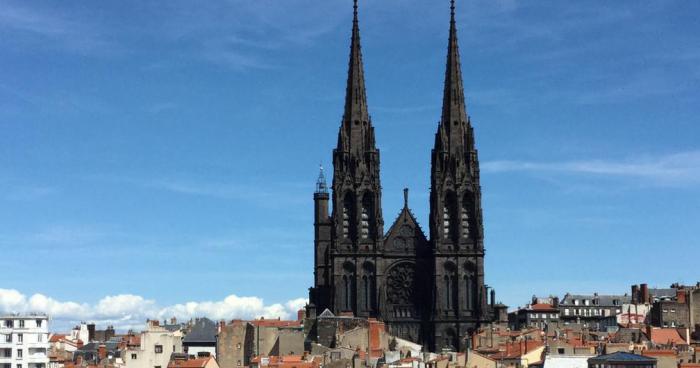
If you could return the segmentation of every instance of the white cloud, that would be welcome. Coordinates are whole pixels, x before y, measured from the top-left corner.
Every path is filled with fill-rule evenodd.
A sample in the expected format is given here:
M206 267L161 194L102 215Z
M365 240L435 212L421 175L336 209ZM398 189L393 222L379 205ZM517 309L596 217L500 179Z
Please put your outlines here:
M590 160L551 162L537 162L506 160L484 162L481 166L482 170L490 172L538 171L543 172L556 172L582 174L591 174L644 179L654 184L663 185L686 185L700 183L700 151L685 152L654 157L648 156L644 158L617 161L611 160Z
M20 293L16 290L10 289L0 289L0 308L2 311L15 312L20 312L26 304L26 297Z
M305 298L292 299L282 304L278 303L266 305L260 297L245 297L230 295L219 301L193 301L166 306L159 306L155 300L147 299L141 296L129 294L106 296L93 305L69 301L60 301L41 294L35 294L29 297L14 289L0 289L0 313L27 313L36 312L48 314L52 321L51 330L66 329L80 321L91 321L101 325L112 325L119 329L137 329L143 326L147 319L166 319L172 317L184 320L196 317L207 317L215 320L250 319L262 317L269 318L295 319L297 310L301 309L307 303Z

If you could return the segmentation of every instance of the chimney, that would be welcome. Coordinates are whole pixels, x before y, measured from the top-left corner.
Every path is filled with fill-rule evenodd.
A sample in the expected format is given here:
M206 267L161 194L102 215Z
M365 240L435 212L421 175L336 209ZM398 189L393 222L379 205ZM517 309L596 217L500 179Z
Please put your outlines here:
M552 299L552 304L554 308L558 308L559 306L559 298L556 296L555 295Z
M681 304L686 304L686 290L682 289L676 289L676 294L677 292L676 298L678 303Z
M98 355L99 361L101 361L107 357L107 354L106 347L104 344L100 344L98 348Z
M645 283L644 283L640 285L640 290L643 303L650 303L650 297L648 287L649 286Z
M633 303L637 304L640 303L639 290L639 286L637 285L632 285L631 290L632 299Z
M173 325L177 324L177 320L176 317L172 316L174 317L171 317L170 322L171 325Z
M218 331L219 333L224 329L226 324L225 320L220 320L218 324Z
M490 292L491 304L492 309L494 307L496 303L495 298L496 300L496 294L495 289L492 288Z
M297 321L301 322L302 321L304 320L305 314L305 310L303 309L299 309L297 312Z
M91 342L95 340L95 324L93 323L87 325L88 335L88 342Z

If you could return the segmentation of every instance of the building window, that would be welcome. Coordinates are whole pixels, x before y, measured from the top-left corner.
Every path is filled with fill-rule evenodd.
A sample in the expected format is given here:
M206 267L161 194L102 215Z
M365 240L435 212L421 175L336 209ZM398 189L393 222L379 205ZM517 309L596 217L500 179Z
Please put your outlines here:
M239 343L237 343L236 347L239 351L241 348L241 344Z
M241 360L238 360L237 362L237 366L241 366Z
M156 354L160 354L163 353L163 346L161 345L155 345L155 352Z
M449 211L448 209L445 205L443 208L443 234L445 239L449 238L450 232L450 220Z
M41 319L37 319L36 321L36 325L38 328L42 327L42 321Z
M37 342L41 343L42 341L43 343L43 334L38 334L37 337Z
M12 334L6 334L5 337L4 342L11 343L12 341Z
M17 352L17 359L22 359L23 357L23 351L22 349L18 349Z
M462 205L460 219L461 220L462 236L464 238L468 238L469 236L470 231L469 226L469 217L467 205L469 204L465 200Z
M13 320L5 320L5 327L9 328L13 328L14 327Z
M18 364L17 363L16 368L22 368L22 364Z
M368 209L363 205L362 209L361 218L361 235L362 239L367 239L369 236L369 216Z
M23 335L22 333L18 333L17 336L17 342L18 344L22 344L23 342Z
M25 320L19 320L19 328L24 328L25 326Z
M137 354L133 353L131 355L131 359L134 360L138 359L137 358Z

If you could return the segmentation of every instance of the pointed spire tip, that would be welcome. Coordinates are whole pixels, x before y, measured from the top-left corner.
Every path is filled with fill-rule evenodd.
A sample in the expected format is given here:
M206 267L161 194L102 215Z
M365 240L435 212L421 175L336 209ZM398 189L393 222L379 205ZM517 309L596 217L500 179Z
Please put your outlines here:
M354 0L354 6L353 4L354 14L354 20L357 21L358 17L358 0Z

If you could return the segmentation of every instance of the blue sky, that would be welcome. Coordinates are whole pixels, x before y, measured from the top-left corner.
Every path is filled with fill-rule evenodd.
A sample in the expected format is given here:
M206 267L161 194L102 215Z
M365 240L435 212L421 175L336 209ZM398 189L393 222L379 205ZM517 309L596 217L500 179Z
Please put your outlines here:
M122 325L143 322L147 314L188 316L205 313L220 318L292 313L312 282L312 193L320 162L328 166L342 114L352 11L351 1L263 0L141 2L137 1L70 2L2 0L0 15L0 263L0 310L44 309L63 321L90 319ZM653 285L698 281L696 253L700 246L700 20L700 3L684 1L458 1L457 16L467 104L475 129L481 161L487 256L487 283L497 288L499 299L512 306L525 304L530 296L578 292L625 293L632 283L647 282ZM402 205L402 187L410 187L410 205L427 231L430 150L440 111L449 15L448 1L388 0L360 2L360 20L369 104L381 153L384 218L391 223Z

